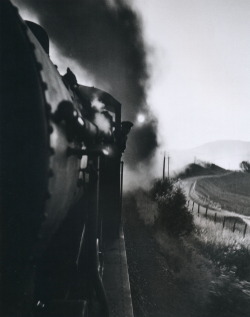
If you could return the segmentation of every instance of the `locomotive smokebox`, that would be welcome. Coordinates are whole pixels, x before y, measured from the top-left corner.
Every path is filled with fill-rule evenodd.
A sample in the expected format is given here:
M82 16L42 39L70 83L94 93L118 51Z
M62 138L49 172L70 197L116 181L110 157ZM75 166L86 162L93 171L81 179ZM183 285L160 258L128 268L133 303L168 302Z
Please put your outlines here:
M25 20L27 21L25 21L29 28L35 36L43 48L45 52L49 55L49 38L47 32L39 25L33 22L29 21Z

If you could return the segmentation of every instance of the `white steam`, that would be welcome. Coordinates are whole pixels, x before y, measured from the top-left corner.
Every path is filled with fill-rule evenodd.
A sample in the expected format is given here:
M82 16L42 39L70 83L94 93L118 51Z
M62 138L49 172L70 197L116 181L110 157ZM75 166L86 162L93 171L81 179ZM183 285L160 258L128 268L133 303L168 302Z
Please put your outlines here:
M111 128L112 128L111 122L109 119L103 112L105 109L105 104L99 100L97 95L92 99L91 104L91 106L94 111L95 111L94 118L94 123L98 126L99 130L105 133L105 134L109 134L111 132Z
M108 134L110 132L111 128L111 126L109 121L102 113L96 112L98 113L95 113L94 119L94 123L98 126L99 130L100 130L105 133Z
M103 103L99 100L97 96L96 96L92 99L91 103L91 107L97 111L99 112L103 110L104 110L105 106L104 103Z

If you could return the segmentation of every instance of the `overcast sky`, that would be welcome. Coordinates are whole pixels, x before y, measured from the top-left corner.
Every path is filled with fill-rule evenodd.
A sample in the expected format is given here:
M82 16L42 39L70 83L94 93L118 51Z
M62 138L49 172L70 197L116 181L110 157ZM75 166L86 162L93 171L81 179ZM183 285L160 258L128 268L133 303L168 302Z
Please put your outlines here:
M160 127L160 139L163 143L163 148L188 148L197 146L207 142L222 139L250 140L250 46L250 0L136 0L133 2L142 16L144 35L148 45L152 48L149 58L153 73L148 102L157 115Z

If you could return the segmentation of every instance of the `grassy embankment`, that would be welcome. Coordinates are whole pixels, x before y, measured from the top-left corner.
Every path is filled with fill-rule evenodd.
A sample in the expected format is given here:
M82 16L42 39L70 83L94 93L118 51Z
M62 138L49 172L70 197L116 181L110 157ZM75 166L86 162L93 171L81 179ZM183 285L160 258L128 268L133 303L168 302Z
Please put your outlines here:
M230 229L224 228L222 231L221 223L214 223L214 221L194 214L194 219L195 229L192 234L181 238L178 243L184 243L187 247L188 245L194 247L201 254L213 262L216 267L220 270L222 274L230 273L232 278L232 271L236 278L237 279L247 280L250 288L250 236L248 233L244 239L241 232L235 231L233 234ZM150 196L145 190L138 190L135 194L139 215L146 225L153 227L157 221L158 215L157 204L151 200ZM157 240L162 242L168 234L168 232L160 232L159 228L153 228L155 229ZM178 239L171 237L167 238L167 239L173 241ZM178 250L174 252L177 254ZM162 236L166 236L163 239Z
M138 190L134 195L136 199L140 217L144 220L145 224L149 225L155 229L155 237L165 253L167 259L173 272L178 273L179 277L190 282L190 280L196 281L199 285L204 282L204 288L208 288L208 300L213 303L209 306L217 316L224 316L223 309L227 311L227 316L247 316L250 311L249 303L250 291L250 237L248 233L244 239L241 233L233 232L225 227L222 231L220 222L216 224L212 219L201 217L194 215L195 231L188 236L178 238L170 237L167 232L164 232L155 226L159 214L157 208L157 204L151 200L150 196L146 191ZM230 197L231 191L235 189L235 195L247 197L247 188L250 188L248 184L249 176L241 173L234 173L217 177L207 178L205 185L209 184L212 193L216 192L219 197L218 192L222 192L226 197ZM236 177L238 186L234 186L233 178ZM213 185L217 187L213 190ZM221 308L221 313L217 312ZM195 176L191 174L187 176ZM206 275L204 272L205 267Z
M204 197L209 199L220 205L221 209L225 209L231 211L250 216L250 174L246 173L238 172L232 172L232 173L224 175L213 177L205 178L197 180L195 189L198 193Z
M250 249L249 251L250 241L249 230L244 238L242 234L242 229L233 233L232 230L233 223L237 220L237 225L245 225L242 219L232 214L232 217L226 217L227 224L231 221L231 227L222 229L222 222L215 223L212 217L205 218L204 215L200 217L194 213L194 221L196 228L195 234L193 235L195 243L204 255L211 259L220 270L223 276L225 270L230 276L234 275L236 279L238 279L250 282ZM211 164L204 166L200 166L196 164L190 164L184 172L183 176L204 176L206 177L197 179L195 189L199 197L204 197L206 201L211 201L221 208L246 215L250 215L250 174L239 172L228 172L215 165ZM217 221L222 219L219 212L217 212Z

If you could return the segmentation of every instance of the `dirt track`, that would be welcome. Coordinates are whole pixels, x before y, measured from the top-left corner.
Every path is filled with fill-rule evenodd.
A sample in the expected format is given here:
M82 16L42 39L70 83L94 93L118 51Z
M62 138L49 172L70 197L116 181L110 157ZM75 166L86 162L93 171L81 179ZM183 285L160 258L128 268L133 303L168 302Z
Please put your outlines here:
M214 176L198 176L200 177L196 177L188 178L186 179L181 182L182 186L183 189L186 194L187 199L191 199L191 201L194 201L202 206L205 206L204 202L200 199L200 197L196 191L195 188L196 181L203 178L216 177ZM214 212L218 212L217 216L222 217L234 217L241 218L243 222L249 226L250 226L250 216L245 216L245 215L230 211L219 208L219 209L212 212L214 215ZM194 212L197 212L198 206L197 208L197 203L194 208ZM205 214L205 211L206 207L202 207L203 209L203 214ZM248 235L249 233L249 228L247 231ZM232 173L227 173L230 174ZM190 205L191 207L191 202Z

